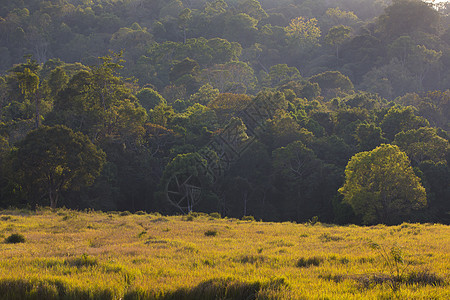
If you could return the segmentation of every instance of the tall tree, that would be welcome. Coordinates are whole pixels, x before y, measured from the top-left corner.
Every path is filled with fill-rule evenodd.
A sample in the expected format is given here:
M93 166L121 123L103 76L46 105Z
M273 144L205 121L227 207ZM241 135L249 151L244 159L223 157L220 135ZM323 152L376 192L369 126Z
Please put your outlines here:
M22 186L26 186L28 192L33 193L37 192L39 194L28 194L29 198L34 198L38 201L47 196L49 198L51 207L55 209L62 192L71 189L76 189L82 186L92 184L95 179L100 173L105 162L105 156L104 152L96 148L88 138L81 133L76 133L64 126L58 125L54 127L43 126L29 133L25 139L17 145L17 149L13 154L15 169Z
M412 209L424 208L427 203L425 190L422 185L419 178L415 175L407 155L394 145L384 144L369 152L361 152L352 157L347 166L345 172L345 183L338 191L344 195L344 202L351 205L356 214L362 218L363 223L367 224L382 223L396 223L404 220L410 213Z
M337 26L335 26L330 29L325 37L325 41L329 44L335 47L336 51L336 56L338 60L339 58L339 49L340 45L346 41L350 36L351 28L347 26L341 25Z
M38 75L33 72L28 68L24 68L23 72L16 72L17 79L19 82L19 86L23 95L25 96L25 98L35 102L35 128L38 128L40 123L39 102L39 97L38 92L39 84L40 80Z

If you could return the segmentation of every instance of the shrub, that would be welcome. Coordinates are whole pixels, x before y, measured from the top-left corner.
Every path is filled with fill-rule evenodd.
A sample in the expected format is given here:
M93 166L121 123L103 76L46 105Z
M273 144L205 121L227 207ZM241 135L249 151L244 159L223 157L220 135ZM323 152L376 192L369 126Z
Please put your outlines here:
M242 219L244 221L255 221L255 218L252 216L243 216Z
M261 255L244 255L239 258L239 262L245 264L257 264L265 262L267 258L265 256Z
M124 212L120 212L119 215L122 216L126 216L131 215L131 212L127 211L122 211Z
M220 219L221 217L220 213L216 212L212 212L214 213L210 213L210 217L216 219Z
M324 242L337 241L343 240L343 238L338 236L331 235L327 233L322 234L319 238Z
M313 226L317 224L319 221L318 216L313 216L309 221L308 219L308 223Z
M312 257L310 258L301 258L297 261L296 265L297 267L306 268L312 266L318 266L323 262L323 258L317 257Z
M79 268L85 266L85 267L94 266L98 264L97 260L95 257L91 257L86 254L83 254L81 257L68 260L66 263L72 266L78 267Z
M206 236L217 236L218 233L217 230L208 230L203 234Z
M423 270L423 271L416 272L412 272L407 276L406 281L407 284L413 284L426 285L439 286L444 284L444 279L434 273L427 270Z
M8 237L5 239L5 243L13 244L20 243L25 243L26 239L25 238L22 234L15 233L13 234L12 234Z

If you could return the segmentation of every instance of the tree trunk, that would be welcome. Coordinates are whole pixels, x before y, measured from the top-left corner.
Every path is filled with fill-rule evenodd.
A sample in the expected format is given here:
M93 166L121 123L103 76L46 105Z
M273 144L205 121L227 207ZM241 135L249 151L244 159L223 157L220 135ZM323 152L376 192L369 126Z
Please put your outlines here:
M39 94L37 91L35 94L35 127L36 129L39 128L40 120L39 101Z
M58 200L58 196L59 196L57 191L53 191L52 189L49 189L50 206L52 209L56 209L57 204Z

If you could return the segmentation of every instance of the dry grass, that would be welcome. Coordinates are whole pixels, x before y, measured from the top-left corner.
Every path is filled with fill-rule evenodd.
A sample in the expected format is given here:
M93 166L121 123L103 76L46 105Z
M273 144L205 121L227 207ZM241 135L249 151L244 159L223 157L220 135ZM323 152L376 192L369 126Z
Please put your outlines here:
M0 211L0 241L15 233L21 234L26 238L26 243L0 243L0 299L241 299L450 299L450 227L436 224L405 224L389 227L381 225L369 227L347 226L342 227L322 224L268 223L221 218L197 213L191 220L184 217L167 217L156 214L140 214L90 212L84 213L61 209L54 212L44 209L34 213L23 211ZM372 241L388 248L395 244L403 250L404 266L401 277L395 277L386 266L385 261L376 250L369 246ZM391 289L393 282L398 289Z

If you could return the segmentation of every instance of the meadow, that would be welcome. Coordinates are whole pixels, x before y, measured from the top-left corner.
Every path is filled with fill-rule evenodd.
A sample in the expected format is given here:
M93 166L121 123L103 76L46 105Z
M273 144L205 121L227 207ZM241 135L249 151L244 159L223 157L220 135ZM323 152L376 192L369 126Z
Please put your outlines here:
M0 299L450 299L450 227L438 224L403 224L396 226L335 226L312 221L306 224L257 222L249 218L245 220L222 218L217 214L193 214L186 216L163 216L158 214L105 212L40 209L36 211L0 210Z

